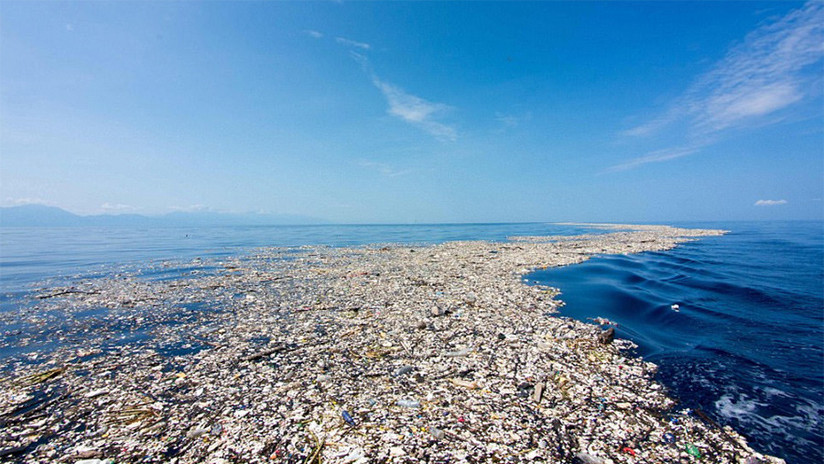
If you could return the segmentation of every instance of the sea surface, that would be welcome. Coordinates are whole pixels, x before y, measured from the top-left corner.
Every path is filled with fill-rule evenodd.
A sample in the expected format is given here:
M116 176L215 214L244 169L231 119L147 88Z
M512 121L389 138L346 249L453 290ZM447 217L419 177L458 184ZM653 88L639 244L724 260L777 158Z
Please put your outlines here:
M639 354L660 366L658 378L681 401L679 407L700 409L720 424L729 425L748 437L754 449L782 457L792 464L824 463L824 236L824 225L820 222L767 222L763 223L683 224L687 226L730 229L730 234L687 243L669 251L597 257L578 265L536 272L526 277L530 282L559 287L565 304L560 313L583 321L600 316L617 323L617 335L637 342Z
M824 428L821 417L824 412L824 222L763 222L759 223L684 223L677 226L730 229L728 236L703 238L669 251L594 258L582 264L536 272L525 276L525 281L560 287L565 304L560 314L586 321L601 316L617 323L617 334L638 343L638 354L660 365L659 378L684 407L702 410L720 424L730 425L746 435L756 449L786 458L790 464L824 462ZM122 227L0 228L0 316L19 311L43 287L71 284L75 280L138 270L145 279L184 276L193 258L216 259L252 252L255 248L312 245L345 246L381 243L429 244L457 240L502 240L516 235L569 235L610 232L581 226L534 223L524 224L255 226L249 227L175 228L139 229ZM16 332L0 325L0 335L6 343ZM0 360L27 353L12 350L0 352Z

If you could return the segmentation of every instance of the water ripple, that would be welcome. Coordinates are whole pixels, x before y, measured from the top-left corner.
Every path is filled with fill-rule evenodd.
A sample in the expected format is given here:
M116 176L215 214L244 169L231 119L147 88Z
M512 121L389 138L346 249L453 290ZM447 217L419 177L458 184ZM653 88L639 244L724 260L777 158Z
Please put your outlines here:
M792 463L824 462L824 387L824 245L822 222L723 224L721 228L733 230L732 234L685 244L668 252L654 252L635 255L598 257L579 265L537 272L525 277L529 281L561 288L565 306L562 314L582 320L600 316L618 322L618 334L639 343L639 353L660 365L659 378L684 405L707 411L717 422L730 425L748 436L756 449L784 457Z

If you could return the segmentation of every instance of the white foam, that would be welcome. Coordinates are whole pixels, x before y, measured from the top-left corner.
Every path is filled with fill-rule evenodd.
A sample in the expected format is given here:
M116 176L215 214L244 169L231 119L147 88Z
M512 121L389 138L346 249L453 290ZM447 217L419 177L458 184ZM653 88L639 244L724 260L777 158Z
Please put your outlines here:
M764 404L748 398L747 395L741 394L736 400L734 395L729 393L721 396L714 404L717 411L723 416L729 418L733 418L743 422L748 422L752 420L756 410L760 406L764 406Z
M790 398L791 396L787 393L782 390L776 388L770 387L766 387L762 390L768 398L773 398L777 397Z
M750 398L744 394L736 395L732 393L728 393L721 396L714 404L718 413L724 417L737 420L746 428L745 432L751 434L758 435L757 429L767 431L773 435L783 436L787 441L796 443L798 445L813 445L810 440L798 436L796 432L802 430L814 433L817 425L820 420L819 413L820 409L819 405L813 404L800 405L795 408L800 414L796 416L774 415L767 417L759 414L759 409L770 405ZM785 392L775 389L774 395L787 396Z

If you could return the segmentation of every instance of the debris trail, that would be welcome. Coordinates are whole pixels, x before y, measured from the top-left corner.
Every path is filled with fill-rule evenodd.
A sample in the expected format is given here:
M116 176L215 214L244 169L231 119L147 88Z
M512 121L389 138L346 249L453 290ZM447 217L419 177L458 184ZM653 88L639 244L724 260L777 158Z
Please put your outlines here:
M513 238L507 243L453 242L419 248L399 245L340 248L267 249L219 263L196 260L191 266L218 266L218 272L191 273L174 280L146 281L123 275L78 282L71 287L48 289L35 298L32 311L57 310L70 314L102 307L109 311L94 327L78 325L58 334L63 344L34 362L13 361L0 380L0 457L31 463L111 459L117 462L317 462L334 463L399 462L691 462L701 458L713 463L784 462L753 452L739 434L678 410L653 378L657 366L626 354L632 343L602 333L599 327L556 316L558 289L523 284L521 276L535 268L578 263L595 254L665 250L700 236L721 235L723 231L678 229L664 226L646 226L599 235ZM146 338L116 346L106 343L118 330L142 331Z

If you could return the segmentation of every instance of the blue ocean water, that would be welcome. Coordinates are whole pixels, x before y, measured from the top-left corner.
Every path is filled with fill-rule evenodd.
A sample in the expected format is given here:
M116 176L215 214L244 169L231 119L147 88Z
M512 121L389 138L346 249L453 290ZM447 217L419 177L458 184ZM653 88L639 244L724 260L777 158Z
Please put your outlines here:
M584 320L599 316L618 322L618 334L639 343L639 354L660 365L659 378L686 407L703 409L721 424L729 424L748 435L756 449L784 457L792 464L822 461L824 396L824 222L766 222L760 223L681 224L685 226L731 229L729 236L704 238L663 253L597 257L578 265L532 273L525 279L562 288L565 305L561 314ZM381 243L425 244L457 240L503 240L514 235L570 235L607 231L578 226L536 223L522 224L260 226L197 228L0 228L0 312L10 313L28 302L40 286L68 284L79 277L105 276L125 270L140 269L147 278L175 278L188 272L188 263L195 257L216 259L246 253L258 247L316 245L342 246ZM678 312L671 310L672 303L681 306Z
M460 240L483 240L502 241L513 235L573 235L592 231L585 227L534 223L522 224L394 225L234 226L175 228L90 227L34 228L0 227L0 361L0 371L12 369L16 362L28 363L31 355L36 363L40 353L55 349L61 342L51 334L61 333L63 338L83 338L83 333L110 332L112 336L101 349L116 349L121 346L152 343L151 330L172 324L174 320L164 316L154 317L139 331L126 321L121 321L104 308L96 311L67 314L53 310L37 313L38 296L45 288L74 285L79 281L116 275L128 275L136 279L167 280L183 278L194 272L202 275L216 271L220 259L252 252L259 247L298 247L306 245L342 246L385 243L426 244ZM187 318L195 313L218 312L223 308L188 308L178 306L174 319ZM202 258L195 264L191 261L196 258ZM171 347L178 351L185 347Z
M509 236L526 235L574 235L584 233L604 233L583 226L540 223L516 223L512 224L450 224L262 226L174 227L141 228L121 227L0 227L0 293L26 291L31 285L46 279L70 278L78 274L103 273L111 272L122 266L143 266L152 261L183 261L195 258L218 258L242 254L259 247L296 247L306 245L349 246L382 243L428 244L462 240L480 240L503 241Z
M772 222L768 223L684 224L731 230L730 234L684 244L671 251L597 257L578 265L536 272L526 277L529 281L559 287L566 304L560 313L581 320L602 316L618 324L616 333L639 344L639 354L660 366L658 377L685 407L701 409L720 424L730 425L747 436L755 448L784 458L791 464L824 462L824 235L822 222Z

